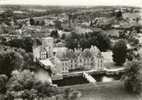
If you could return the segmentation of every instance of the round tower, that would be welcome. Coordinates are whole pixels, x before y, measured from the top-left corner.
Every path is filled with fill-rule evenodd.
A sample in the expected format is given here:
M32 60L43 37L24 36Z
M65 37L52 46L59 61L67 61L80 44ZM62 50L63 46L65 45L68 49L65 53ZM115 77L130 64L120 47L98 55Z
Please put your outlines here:
M45 48L47 49L45 50L47 50L50 57L54 56L53 55L53 46L54 42L53 44L54 40L52 37L45 37L47 38L42 38L42 47Z

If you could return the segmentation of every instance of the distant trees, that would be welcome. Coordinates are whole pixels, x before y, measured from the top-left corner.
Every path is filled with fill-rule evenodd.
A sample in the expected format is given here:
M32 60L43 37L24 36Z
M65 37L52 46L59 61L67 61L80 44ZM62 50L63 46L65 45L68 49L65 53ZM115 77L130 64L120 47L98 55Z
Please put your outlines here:
M72 33L71 36L70 36L65 39L66 41L66 47L71 48L69 49L80 48L84 49L86 48L90 48L92 44L93 45L96 45L101 51L105 51L111 48L111 42L109 38L106 34L101 31L93 31L95 32L85 33L87 34L82 34Z
M126 39L128 39L129 35L127 37L126 31L120 31L119 34L119 38L124 39L128 38Z
M30 25L39 25L44 26L45 25L45 21L43 20L35 20L32 16L29 21L30 23Z
M113 61L117 64L115 65L120 65L120 66L124 64L127 56L127 48L126 44L124 40L119 40L114 46L112 51L113 53Z
M55 28L60 30L61 29L62 29L61 21L57 20L55 22Z
M3 22L7 24L8 25L10 25L11 18L12 19L16 18L15 17L15 16L12 10L9 9L7 10L1 14L0 15L1 16L0 20L1 18L0 22Z
M136 38L132 38L128 40L132 46L136 46L134 47L138 46L139 42L140 41Z
M117 12L116 10L115 15L118 20L121 19L122 19L122 11L120 10L118 11Z
M30 18L30 23L31 25L35 25L35 20L32 18Z
M141 61L133 61L129 63L128 63L126 68L127 68L125 73L123 77L124 81L124 85L126 90L127 91L131 93L133 93L140 94L142 91L142 65Z

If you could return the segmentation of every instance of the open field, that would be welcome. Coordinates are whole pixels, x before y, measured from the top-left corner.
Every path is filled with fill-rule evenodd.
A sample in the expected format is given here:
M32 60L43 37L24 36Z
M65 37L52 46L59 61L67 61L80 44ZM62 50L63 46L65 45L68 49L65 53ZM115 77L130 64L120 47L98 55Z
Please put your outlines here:
M102 83L97 83L97 85L91 84L76 85L72 86L65 87L63 88L68 88L70 87L81 91L82 92L82 96L76 100L142 100L142 96L135 95L133 94L129 94L124 90L123 85L120 81L114 81L116 82Z

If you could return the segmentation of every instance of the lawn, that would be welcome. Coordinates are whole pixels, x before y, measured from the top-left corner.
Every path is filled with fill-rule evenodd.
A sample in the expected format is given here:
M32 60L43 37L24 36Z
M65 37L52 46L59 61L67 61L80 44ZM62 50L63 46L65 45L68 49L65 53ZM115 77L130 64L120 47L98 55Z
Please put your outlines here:
M130 94L125 91L123 87L123 84L119 81L114 81L116 82L102 83L97 83L97 85L92 84L88 84L78 85L63 87L65 88L69 88L70 87L81 91L82 92L82 96L76 100L142 100L142 96L134 95L135 94Z

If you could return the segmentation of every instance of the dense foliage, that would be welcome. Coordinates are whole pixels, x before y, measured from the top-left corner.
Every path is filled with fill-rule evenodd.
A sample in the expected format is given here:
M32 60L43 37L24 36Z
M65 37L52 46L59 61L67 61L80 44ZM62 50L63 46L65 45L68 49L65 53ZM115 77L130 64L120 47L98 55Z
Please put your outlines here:
M5 74L9 76L10 76L10 75L12 71L12 70L16 69L20 69L20 68L23 64L23 57L17 52L7 52L9 53L4 52L2 53L0 53L0 74Z
M32 52L33 40L30 38L24 38L22 39L14 39L10 41L9 41L6 43L5 44L9 46L20 48L24 49L26 52Z
M3 100L15 100L17 98L27 100L48 100L48 97L56 96L56 100L73 100L81 96L81 94L80 92L69 88L70 89L61 89L56 86L49 84L49 82L42 82L36 79L35 76L36 73L28 70L23 70L21 71L15 70L12 72L12 76L8 79L5 75L0 75L0 85L1 85L0 89L0 93L3 93L3 97L0 98ZM59 98L58 96L59 94Z
M7 24L7 25L11 25L10 24L9 22L12 21L10 20L16 18L13 16L15 16L12 10L9 9L7 10L1 14L0 15L1 15L0 19L0 23L3 22Z
M37 64L33 62L33 55L32 53L28 53L24 51L26 50L14 48L3 46L0 48L1 49L0 58L0 74L5 74L9 77L11 76L11 72L16 69L23 70L23 69L27 69L34 70L36 65Z
M113 61L117 64L115 65L120 65L120 66L124 64L127 56L127 48L126 44L124 40L120 40L117 42L116 43L114 46L112 52L113 50Z
M138 94L142 92L142 63L139 61L133 61L129 63L128 63L126 72L124 76L124 85L126 90L131 93L137 93Z
M13 70L12 76L9 80L6 87L7 87L7 92L6 90L7 97L8 99L13 100L12 98L16 98L18 97L30 100L34 100L34 98L41 97L52 96L58 94L59 92L58 88L53 86L49 85L47 81L47 83L43 83L38 80L36 80L34 75L35 73L28 70L19 71L15 70L14 72Z
M101 31L93 31L95 32L85 33L87 34L82 34L72 33L71 36L67 37L66 40L66 47L71 48L69 49L79 48L86 49L84 48L89 48L93 45L96 45L101 51L105 51L111 48L111 43L109 37Z

